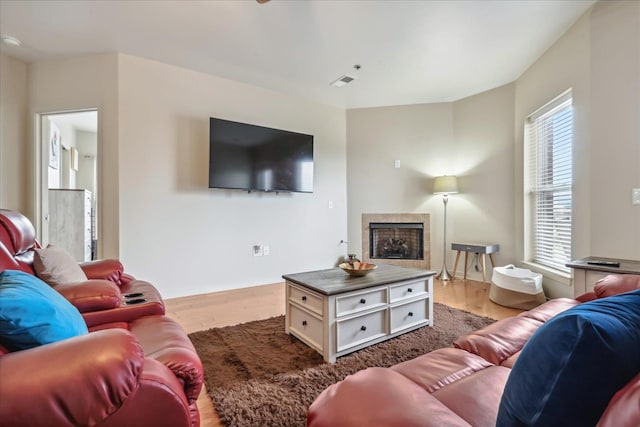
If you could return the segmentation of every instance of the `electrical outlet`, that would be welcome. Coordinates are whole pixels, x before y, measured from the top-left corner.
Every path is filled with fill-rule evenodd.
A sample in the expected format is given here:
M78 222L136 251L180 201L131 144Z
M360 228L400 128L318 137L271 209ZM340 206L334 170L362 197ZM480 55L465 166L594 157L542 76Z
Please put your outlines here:
M632 204L635 205L640 205L640 188L636 188L632 189Z
M262 247L263 251L263 255L266 256L268 256L270 253L270 247L265 245L265 246Z
M263 247L260 245L255 245L253 246L252 247L252 252L253 256L263 256Z

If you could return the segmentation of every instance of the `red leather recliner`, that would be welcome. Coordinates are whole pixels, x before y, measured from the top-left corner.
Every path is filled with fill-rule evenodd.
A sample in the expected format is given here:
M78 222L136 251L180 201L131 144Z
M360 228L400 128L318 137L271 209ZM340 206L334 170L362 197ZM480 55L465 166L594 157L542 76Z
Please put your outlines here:
M137 280L124 273L121 263L116 260L101 260L80 265L89 279L80 283L59 285L54 288L79 309L89 328L90 334L12 353L0 345L0 426L155 426L199 426L200 418L196 402L203 384L203 367L193 345L180 325L164 315L164 304L158 291L149 283ZM34 249L39 247L32 224L22 214L0 209L0 271L11 269L34 274L33 263ZM124 305L128 293L144 293L145 304Z
M82 314L88 327L114 322L127 322L148 315L165 315L164 303L161 296L155 287L147 282L136 279L125 273L122 265L118 260L108 259L88 262L79 264L89 280L84 282L58 285L54 288L71 302ZM0 266L0 271L7 269L24 271L34 275L34 250L41 247L35 238L35 230L28 218L17 212L0 209ZM144 299L145 303L133 304L128 303L138 298ZM132 298L126 298L125 295L140 295Z

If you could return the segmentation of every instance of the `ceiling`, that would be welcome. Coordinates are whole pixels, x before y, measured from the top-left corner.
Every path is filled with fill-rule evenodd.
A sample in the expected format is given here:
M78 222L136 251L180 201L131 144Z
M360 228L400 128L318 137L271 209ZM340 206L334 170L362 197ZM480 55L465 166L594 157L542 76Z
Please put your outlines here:
M177 1L75 1L36 0L28 1L1 0L0 5L0 34L19 38L23 47L1 45L2 53L28 62L97 53L120 52L188 68L333 106L352 108L454 101L514 81L593 4L596 0L473 0L469 1L335 0L296 1L273 0L262 5L253 0ZM329 84L346 73L357 79L340 89Z
M78 131L82 131L94 133L97 133L97 128L98 122L97 111L93 110L89 111L85 111L70 113L54 114L50 117L59 125L67 125Z

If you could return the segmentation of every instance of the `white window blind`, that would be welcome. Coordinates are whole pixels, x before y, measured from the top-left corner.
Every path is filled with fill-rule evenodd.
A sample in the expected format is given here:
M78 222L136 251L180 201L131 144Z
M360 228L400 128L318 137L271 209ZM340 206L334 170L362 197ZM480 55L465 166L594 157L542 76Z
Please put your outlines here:
M571 92L569 91L538 110L528 118L529 151L528 155L530 194L531 221L530 228L531 261L564 272L569 272L569 268L564 265L571 260L572 208L572 169L573 117Z

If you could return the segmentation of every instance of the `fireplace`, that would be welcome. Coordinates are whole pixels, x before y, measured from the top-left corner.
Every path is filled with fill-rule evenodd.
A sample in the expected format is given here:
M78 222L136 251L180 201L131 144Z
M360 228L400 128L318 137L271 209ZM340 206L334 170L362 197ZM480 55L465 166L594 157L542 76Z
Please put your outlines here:
M406 259L419 260L424 259L424 241L423 237L424 223L369 223L369 232L370 236L369 241L370 246L369 251L369 255L371 259Z
M412 214L362 214L362 261L376 263L382 263L429 270L430 266L430 215L426 213Z

